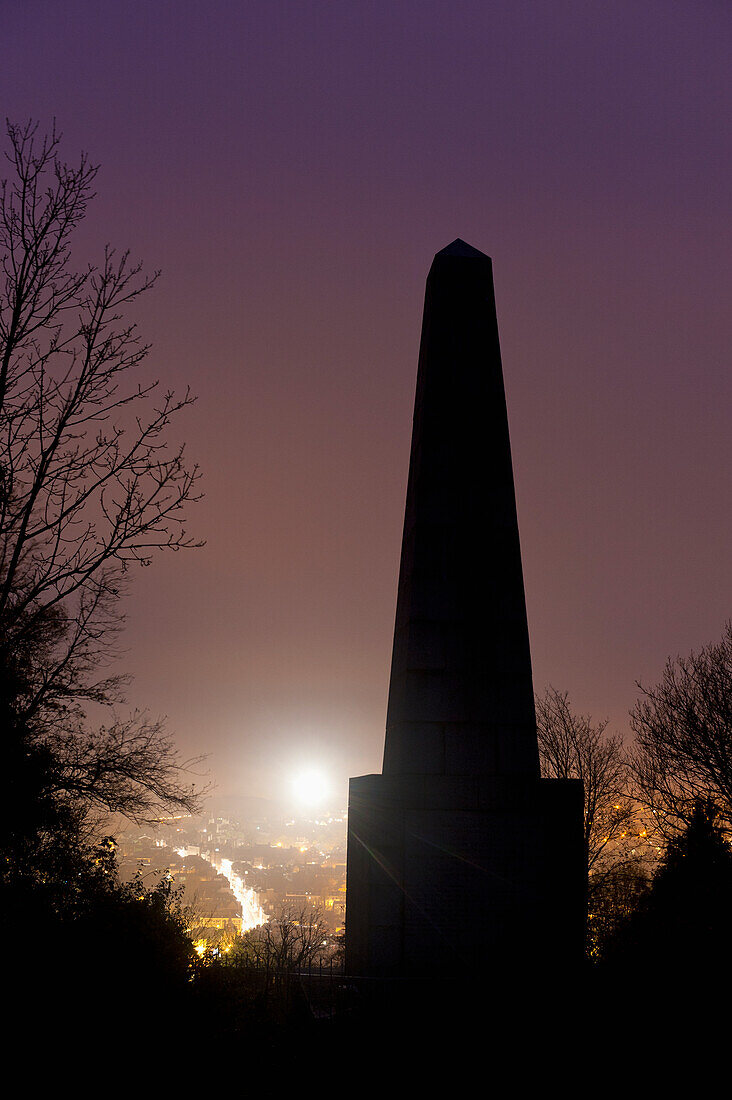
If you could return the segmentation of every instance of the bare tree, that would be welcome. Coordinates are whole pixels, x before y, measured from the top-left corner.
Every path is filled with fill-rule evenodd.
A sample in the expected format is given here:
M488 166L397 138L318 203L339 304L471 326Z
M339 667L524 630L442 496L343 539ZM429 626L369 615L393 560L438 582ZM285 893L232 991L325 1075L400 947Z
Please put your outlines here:
M652 815L663 837L670 840L691 823L698 803L713 801L720 813L720 823L726 831L732 830L732 622L727 622L721 640L685 657L668 660L659 684L648 689L639 684L642 695L629 716L636 743L630 755L631 770L638 798Z
M133 821L149 821L152 810L166 809L192 812L198 805L195 783L183 785L174 744L162 720L150 720L143 712L135 712L126 718L116 718L110 724L91 729L51 730L44 740L53 749L56 765L49 783L59 794L98 808L103 812L118 813Z
M295 974L311 965L324 954L324 948L329 936L328 926L321 910L309 905L297 907L284 905L276 916L263 925L247 933L242 940L240 950L242 956L249 959L257 966L264 969L273 976Z
M9 174L0 191L0 703L5 721L52 748L60 764L54 781L73 798L141 817L156 806L185 807L194 804L192 791L177 780L171 745L161 726L139 715L90 734L84 711L90 702L110 706L122 702L125 679L108 673L122 619L120 600L131 565L148 565L156 552L198 545L184 527L184 506L197 499L198 469L186 464L183 446L170 444L170 424L193 400L188 391L179 397L142 378L138 370L149 350L124 314L158 277L107 246L100 265L73 266L71 238L85 216L97 171L84 154L75 166L62 162L57 132L39 137L36 124L7 125Z
M629 791L626 757L622 737L607 734L607 720L594 722L589 715L578 715L572 711L567 694L550 687L536 701L537 725L542 775L554 778L580 778L584 789L584 833L588 879L588 913L586 947L588 956L596 960L602 956L614 930L633 908L647 885L651 848L636 804Z
M584 791L584 834L588 874L596 873L608 851L631 834L635 825L635 806L627 791L627 775L622 737L606 734L607 720L594 723L589 715L578 715L571 710L567 692L561 693L550 685L542 697L536 696L537 727L542 775L551 778L576 778L582 780Z

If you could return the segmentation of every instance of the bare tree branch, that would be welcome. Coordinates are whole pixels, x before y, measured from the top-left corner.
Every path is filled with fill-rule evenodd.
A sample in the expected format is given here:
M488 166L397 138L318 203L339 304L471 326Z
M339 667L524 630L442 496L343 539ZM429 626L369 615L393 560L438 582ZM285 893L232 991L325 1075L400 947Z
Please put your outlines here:
M60 134L39 135L37 123L7 124L9 173L0 186L0 682L7 703L27 733L51 746L60 762L56 782L71 797L139 818L153 808L193 805L193 795L174 778L173 746L160 723L149 723L138 715L91 733L84 726L84 707L91 703L111 706L121 701L126 678L107 673L123 621L120 602L132 564L148 565L157 552L201 545L185 528L185 509L199 498L199 472L170 434L180 415L194 400L188 390L179 396L142 377L139 370L149 352L126 313L158 278L107 245L99 265L73 266L72 239L87 211L98 169L84 153L74 166L60 159Z
M606 852L632 833L636 823L636 809L627 789L627 775L622 738L606 734L607 720L594 723L589 715L577 715L571 710L567 692L561 693L550 685L542 697L536 697L537 728L542 776L554 778L576 778L582 780L584 791L584 833L588 873L593 874Z
M59 763L53 777L57 792L103 811L117 813L138 822L155 820L161 811L191 813L197 809L200 794L195 783L183 784L180 772L190 772L203 761L201 757L178 764L174 745L161 720L152 721L142 712L135 712L130 718L117 720L90 733L86 729L53 731L46 739Z
M642 693L629 718L636 740L629 760L637 797L652 814L662 835L669 840L690 824L697 802L712 801L721 813L720 823L726 831L732 830L732 622L727 622L721 642L667 662L660 682L651 689L638 685Z

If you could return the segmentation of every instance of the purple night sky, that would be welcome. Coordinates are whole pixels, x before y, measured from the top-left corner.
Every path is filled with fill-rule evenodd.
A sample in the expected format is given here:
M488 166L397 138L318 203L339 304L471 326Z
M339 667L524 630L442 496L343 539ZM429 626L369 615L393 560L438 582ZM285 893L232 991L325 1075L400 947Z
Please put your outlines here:
M380 769L424 281L434 253L459 236L493 257L536 687L567 688L574 705L624 729L638 680L654 681L667 658L718 639L732 611L731 336L732 8L722 0L553 0L289 0L3 0L2 111L12 119L57 120L69 161L83 148L103 167L79 247L97 255L107 240L164 272L160 284L136 311L143 336L154 344L148 368L168 385L200 394L182 429L191 455L203 467L205 500L190 512L191 530L207 540L206 549L159 559L132 579L123 664L136 677L129 702L166 715L184 754L206 752L218 793L280 796L293 769L308 763L324 766L344 804L347 776Z

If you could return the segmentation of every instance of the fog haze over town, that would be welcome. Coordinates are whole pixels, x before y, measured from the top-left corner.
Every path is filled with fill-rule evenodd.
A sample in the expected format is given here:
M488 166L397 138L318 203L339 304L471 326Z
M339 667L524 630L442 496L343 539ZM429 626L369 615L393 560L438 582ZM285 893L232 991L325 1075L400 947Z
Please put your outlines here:
M330 935L321 955L329 958L337 948L344 929L346 874L346 810L334 811L287 813L284 806L268 800L211 797L200 817L184 816L149 827L127 827L119 836L120 874L127 881L139 873L145 882L167 873L182 890L181 901L191 914L190 923L197 948L225 952L238 936L284 914L294 917L316 911Z

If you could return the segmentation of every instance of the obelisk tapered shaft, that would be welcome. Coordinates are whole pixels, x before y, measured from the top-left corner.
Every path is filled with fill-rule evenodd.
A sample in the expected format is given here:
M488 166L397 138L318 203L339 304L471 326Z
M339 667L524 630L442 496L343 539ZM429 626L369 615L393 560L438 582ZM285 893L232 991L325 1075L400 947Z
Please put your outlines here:
M383 774L506 775L537 777L539 772L529 645L507 417L495 307L491 260L459 239L435 256L427 283L419 363L385 743Z
M383 773L352 778L349 790L346 950L347 973L374 979L418 979L420 993L435 976L451 979L482 975L493 989L500 974L513 985L523 976L581 960L584 914L583 794L581 782L540 779L527 625L506 408L489 258L459 240L436 255L428 278L420 354L389 699Z

